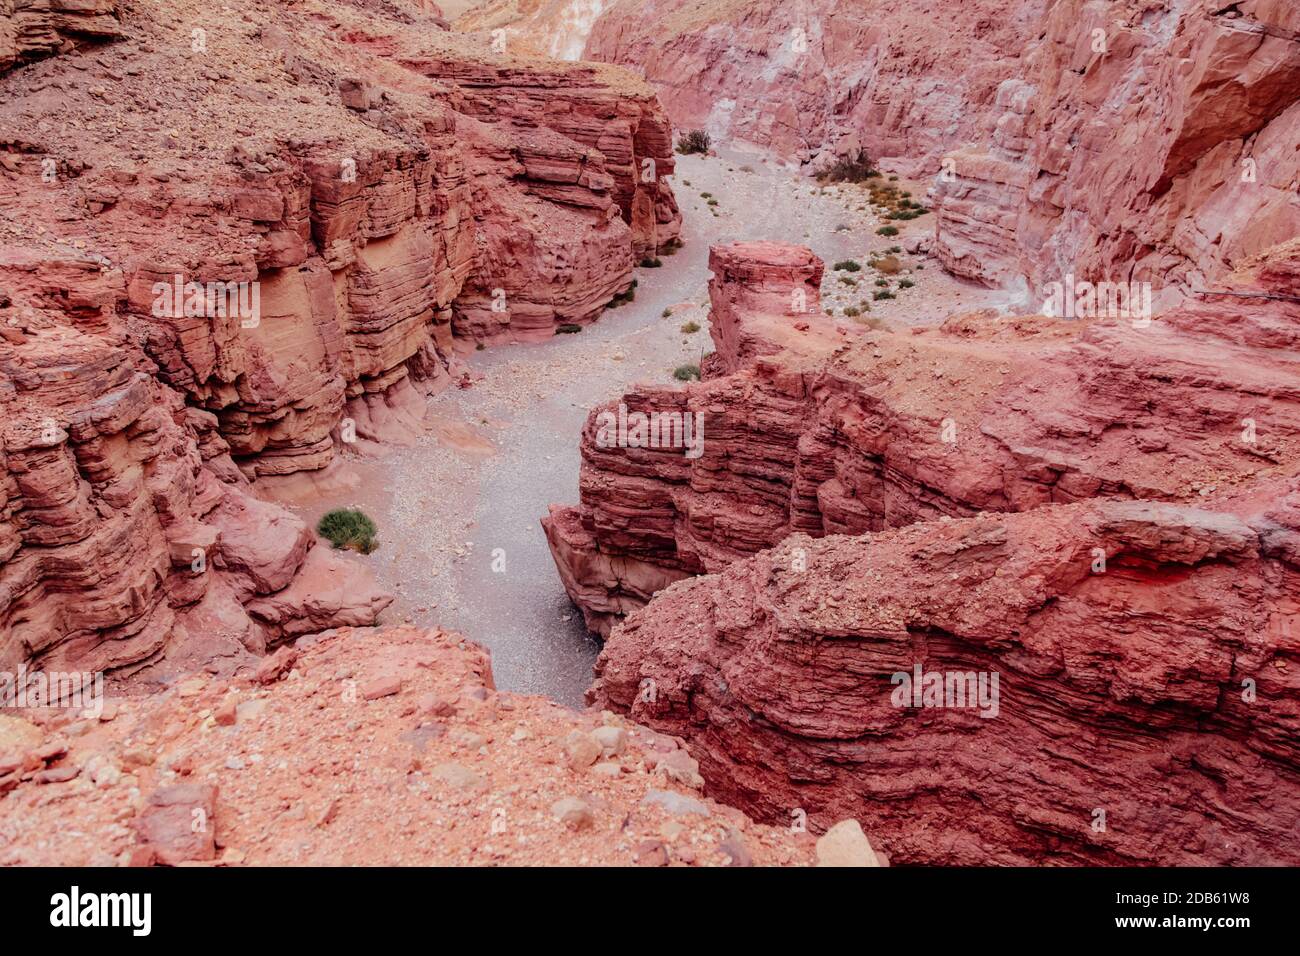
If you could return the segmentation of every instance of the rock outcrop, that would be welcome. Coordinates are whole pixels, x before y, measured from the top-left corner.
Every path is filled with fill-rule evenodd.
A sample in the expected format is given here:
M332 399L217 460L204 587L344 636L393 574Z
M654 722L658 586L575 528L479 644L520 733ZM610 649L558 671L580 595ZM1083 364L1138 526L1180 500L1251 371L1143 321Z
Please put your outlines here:
M0 74L21 63L67 51L82 45L98 43L122 37L119 0L0 0Z
M577 713L541 698L496 692L487 653L454 634L405 628L340 630L303 640L290 668L262 682L193 675L160 694L109 699L98 714L36 709L28 719L0 716L0 865L554 865L631 866L867 865L879 861L853 820L844 829L858 840L824 845L791 821L768 827L699 794L698 764L678 741L610 713Z
M591 699L694 741L710 791L769 820L803 809L820 825L858 815L892 859L926 863L1125 862L1295 862L1283 832L1294 814L1300 763L1292 746L1300 687L1291 675L1298 593L1291 503L1300 489L1297 252L1293 241L1238 274L1234 292L1145 319L1076 320L972 314L904 332L839 324L817 311L821 264L807 249L762 243L716 247L711 254L714 353L701 383L624 395L628 411L702 414L703 454L688 457L680 447L625 447L602 439L595 408L582 437L581 505L554 508L544 523L564 583L592 629L608 634ZM964 709L919 712L891 703L892 675L936 672L999 674L1003 696L996 720ZM1094 809L1103 811L1106 829L1092 830Z
M855 816L896 864L1296 865L1300 852L1290 834L1300 808L1300 642L1300 578L1293 507L1248 517L1180 505L1106 501L928 522L860 537L798 535L720 572L673 585L615 631L600 657L593 701L689 741L713 796L771 821L804 811L816 826Z
M219 10L196 0L131 5L16 1L0 12L0 144L0 397L5 414L0 552L0 661L129 670L170 656L169 673L209 655L239 662L244 654L320 628L371 623L389 601L355 564L311 547L314 537L296 518L258 496L289 495L329 480L342 451L409 439L423 428L424 398L459 375L457 350L486 342L551 335L559 324L589 322L632 283L637 260L678 239L681 219L664 177L673 169L670 129L649 88L616 67L567 65L493 54L483 43L449 33L436 11L396 1L380 11L322 1L291 9L261 0L239 0ZM19 37L18 53L5 57L7 30Z
M1296 296L1296 244L1284 247L1240 281L1235 295L1206 299L1145 320L1070 320L1042 317L953 316L938 327L901 332L837 324L817 309L821 264L807 249L756 243L717 247L711 254L711 331L716 347L701 384L641 389L622 398L629 410L700 413L703 417L703 454L689 458L681 448L601 447L597 422L618 403L593 409L582 436L581 505L555 508L544 522L566 588L599 633L676 577L719 570L737 558L775 545L790 534L862 533L940 517L1023 510L1098 496L1194 503L1219 490L1296 473L1300 372L1290 351L1300 330L1300 303L1269 296Z

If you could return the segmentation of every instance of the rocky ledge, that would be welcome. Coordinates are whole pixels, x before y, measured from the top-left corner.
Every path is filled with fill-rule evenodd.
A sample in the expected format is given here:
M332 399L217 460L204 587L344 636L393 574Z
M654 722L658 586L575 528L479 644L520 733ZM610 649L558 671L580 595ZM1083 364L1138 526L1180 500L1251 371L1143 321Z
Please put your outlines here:
M638 865L647 866L882 865L857 822L849 820L817 839L795 818L778 827L755 824L741 812L701 796L697 763L677 740L610 713L578 714L544 699L496 692L487 653L454 634L395 628L330 631L268 656L255 671L231 680L200 674L183 678L162 694L111 700L98 712L36 711L30 720L0 715L0 865Z
M698 385L642 389L621 398L630 411L696 413L703 419L702 454L602 442L598 422L616 403L594 409L582 436L581 504L554 508L543 522L563 581L592 629L608 634L592 699L694 742L711 792L769 820L801 808L827 824L851 810L896 860L925 863L1028 862L1295 862L1278 822L1293 818L1300 762L1292 744L1300 705L1294 500L1299 490L1300 369L1296 363L1298 244L1282 245L1235 276L1234 296L1189 303L1150 320L1064 320L1038 316L956 315L934 329L871 328L821 315L816 295L823 265L806 249L762 243L715 247L711 257L713 354ZM996 715L892 705L891 677L912 671L1000 675L1002 698ZM1110 822L1093 830L1095 809Z

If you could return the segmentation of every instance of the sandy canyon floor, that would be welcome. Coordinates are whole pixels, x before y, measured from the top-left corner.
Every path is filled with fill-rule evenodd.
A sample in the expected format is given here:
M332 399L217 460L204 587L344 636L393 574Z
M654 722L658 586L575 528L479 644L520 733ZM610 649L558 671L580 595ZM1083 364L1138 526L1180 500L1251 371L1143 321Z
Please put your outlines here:
M294 506L311 523L333 507L360 507L379 523L381 547L365 560L398 598L384 619L458 630L491 649L496 682L502 690L544 694L569 705L581 705L599 647L562 589L539 522L551 502L577 500L580 460L578 435L589 410L641 382L670 383L678 366L698 363L712 348L708 333L707 254L712 243L759 239L806 244L828 263L822 300L838 322L854 322L843 310L869 303L871 317L898 324L936 324L951 313L1004 305L1006 296L947 276L925 253L899 255L905 271L894 277L895 300L873 300L873 273L864 265L873 253L912 246L933 229L930 215L899 224L900 235L883 238L862 186L819 184L760 158L724 152L716 156L681 156L672 182L685 218L685 245L658 268L639 268L635 300L607 312L579 334L558 335L544 343L491 348L468 356L473 382L430 399L431 434L414 446L347 462L347 487ZM856 275L830 267L849 258L865 266ZM922 197L924 184L895 183ZM915 285L897 290L902 277Z

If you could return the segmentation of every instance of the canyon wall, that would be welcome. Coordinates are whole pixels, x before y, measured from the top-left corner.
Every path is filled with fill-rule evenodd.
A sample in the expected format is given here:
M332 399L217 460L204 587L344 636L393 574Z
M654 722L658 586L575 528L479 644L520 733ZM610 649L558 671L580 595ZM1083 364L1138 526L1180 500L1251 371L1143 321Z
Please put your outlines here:
M1300 18L1293 3L1256 0L1226 6L1202 0L1055 0L953 4L910 0L813 0L799 5L762 0L621 0L599 17L585 55L638 68L656 86L678 128L707 128L717 140L751 144L813 166L862 150L892 171L935 178L936 254L949 272L1038 300L1041 287L1070 275L1093 281L1146 281L1175 295L1213 286L1234 268L1300 229L1300 157L1293 148L1300 132Z
M1294 809L1271 801L1273 791L1295 793L1297 754L1277 744L1296 720L1297 686L1287 667L1295 653L1296 576L1290 508L1300 470L1300 372L1293 355L1299 329L1300 244L1293 240L1236 277L1235 295L1190 303L1149 320L1064 320L1037 316L955 315L938 327L897 331L837 323L817 308L822 265L807 249L763 243L718 246L711 252L713 353L701 383L625 394L628 411L701 413L703 454L688 457L680 447L626 447L601 440L598 422L616 403L594 409L583 434L579 506L555 506L543 521L562 579L592 629L608 635L591 699L693 740L712 791L770 820L797 809L842 816L852 803L895 859L929 863L1022 862L1056 856L1071 862L1292 862L1277 824ZM1012 718L986 721L967 712L933 720L889 706L889 677L914 666L1000 673ZM1090 812L1109 806L1127 821L1125 833L1093 837ZM1029 762L1045 740L1078 736L1082 749ZM1234 790L1233 809L1214 808L1209 780ZM1269 690L1238 710L1245 679ZM1184 821L1164 834L1166 792ZM1192 754L1222 753L1222 766L1192 767ZM1115 803L1138 773L1151 786ZM1171 763L1168 746L1189 756Z
M488 342L549 336L559 324L592 322L613 297L631 286L635 261L678 239L681 218L663 177L673 166L669 127L649 88L612 66L571 66L490 54L480 43L452 35L425 5L392 4L382 13L321 1L290 10L253 0L214 10L196 0L138 5L120 14L120 38L88 50L79 41L35 43L49 31L106 39L110 5L12 4L5 27L26 40L0 83L0 397L5 409L0 666L22 662L112 670L219 656L232 666L269 645L322 627L369 624L389 602L357 564L329 553L294 516L260 497L297 494L330 479L342 451L409 439L421 430L425 396L461 374L456 350ZM15 67L40 51L63 54Z
M600 658L593 701L689 741L713 796L775 822L802 810L820 827L852 813L896 864L1293 865L1300 859L1292 828L1300 808L1299 565L1296 561L1298 482L1280 486L1279 513L1242 518L1224 511L1137 502L1096 502L920 524L861 537L800 535L714 574L675 584L615 631ZM971 675L969 698L899 690L922 674ZM976 686L995 676L992 693L977 698Z

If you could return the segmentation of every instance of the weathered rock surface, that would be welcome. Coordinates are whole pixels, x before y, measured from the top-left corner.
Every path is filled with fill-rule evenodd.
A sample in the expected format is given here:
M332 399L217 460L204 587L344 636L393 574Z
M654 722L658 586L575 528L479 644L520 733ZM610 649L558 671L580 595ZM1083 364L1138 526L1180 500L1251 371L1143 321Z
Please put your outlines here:
M1300 614L1300 566L1267 540L1295 538L1296 530L1258 512L1248 517L1178 505L1109 501L1039 508L1026 513L934 521L860 537L799 535L715 574L675 584L613 631L599 662L593 700L690 742L713 796L773 821L801 810L823 826L848 815L862 821L893 862L934 864L1295 864L1300 857L1290 833L1300 808L1300 671L1295 633ZM925 672L998 675L991 708L896 706L897 674L912 675L918 666ZM1098 574L1096 548L1105 553L1105 570Z
M977 0L959 5L913 0L815 0L799 4L762 0L712 4L685 0L620 0L603 10L588 39L586 56L639 69L656 88L678 128L705 128L717 139L754 144L815 166L862 149L890 170L935 177L936 255L955 274L1039 297L1042 286L1070 275L1091 281L1147 281L1183 292L1212 286L1242 263L1300 230L1300 204L1294 187L1300 164L1294 145L1300 134L1300 14L1294 4L1265 0L1233 4L1079 0Z
M226 671L277 642L331 626L371 624L390 601L354 563L311 547L315 537L293 515L257 496L290 495L329 480L343 450L411 439L423 429L425 396L458 374L457 344L551 335L558 323L591 321L630 284L636 260L679 238L680 216L663 176L672 172L671 133L649 87L614 67L565 65L491 54L483 43L450 34L434 10L398 1L380 11L333 3L314 4L312 16L264 0L236 0L219 10L197 0L134 3L9 0L0 10L0 81L0 404L4 419L0 499L0 664L118 670L171 660L156 678L214 660Z
M0 0L0 74L24 62L71 50L79 46L119 38L122 34L119 0Z
M745 858L759 865L811 865L815 859L814 837L789 826L759 826L737 810L679 790L654 759L680 750L680 742L612 714L574 712L545 699L495 692L487 652L453 634L404 628L348 629L305 638L288 677L270 686L206 675L187 677L163 693L117 699L114 721L88 721L64 710L30 712L32 721L0 717L0 865L630 865L723 866ZM609 759L617 774L568 765L564 742L574 735L623 744ZM42 783L22 767L48 763L67 778ZM120 776L92 783L90 768L121 767ZM422 705L429 699L443 703L434 714ZM364 692L381 684L393 692L379 695Z
M1021 510L1099 496L1193 502L1219 490L1295 474L1300 463L1294 450L1300 423L1300 373L1291 351L1300 327L1300 304L1266 296L1296 294L1296 246L1286 246L1239 281L1239 296L1209 299L1157 316L1146 326L1127 320L1072 321L1042 317L954 316L937 328L896 331L859 328L845 335L817 310L821 264L805 249L755 243L714 248L711 331L717 350L703 382L682 388L648 388L622 397L630 410L701 413L704 424L703 454L692 459L679 448L600 447L598 417L617 403L593 409L582 437L581 505L553 509L544 523L565 586L594 629L605 634L614 620L678 577L719 570L738 557L778 544L791 533L862 533L938 517Z
M876 844L895 862L1294 863L1287 830L1300 802L1300 756L1293 747L1300 695L1295 676L1295 616L1300 610L1292 501L1300 491L1300 369L1295 362L1297 245L1281 245L1235 277L1237 297L1214 297L1139 321L955 315L938 328L846 330L816 312L821 265L806 249L762 243L716 247L711 255L714 357L703 382L624 395L629 409L703 413L703 455L600 443L595 408L582 437L581 505L554 509L544 523L565 586L593 629L609 634L590 699L693 742L707 792L773 821L803 810L821 827L850 816L863 820ZM921 670L1000 675L1002 696L994 717L970 710L894 707L891 676Z

